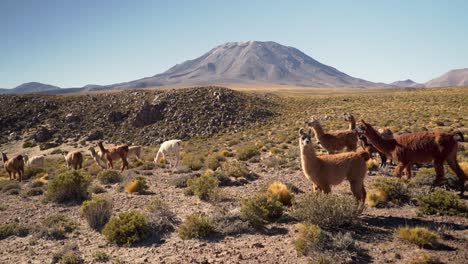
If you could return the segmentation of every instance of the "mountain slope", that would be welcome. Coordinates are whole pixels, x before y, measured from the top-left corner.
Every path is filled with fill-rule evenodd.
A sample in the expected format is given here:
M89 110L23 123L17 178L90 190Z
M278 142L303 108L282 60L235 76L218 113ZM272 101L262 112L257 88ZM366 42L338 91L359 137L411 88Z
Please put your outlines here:
M37 82L28 82L30 83L25 83L18 86L12 89L0 89L0 93L7 94L18 94L37 93L41 93L48 92L57 91L61 90L61 88L56 86L41 83Z
M168 85L200 85L229 83L230 84L254 84L259 83L323 87L362 87L377 86L377 84L350 76L332 67L322 64L295 48L284 46L274 42L248 41L250 42L232 42L219 45L200 57L178 64L161 74L126 83L111 85L105 88L139 88Z
M404 88L409 87L420 88L424 87L424 85L419 83L417 83L411 80L411 79L407 79L402 81L397 81L389 84L391 85L399 87L403 87Z
M437 78L431 80L425 83L426 88L427 87L439 87L460 86L468 86L468 68L463 68L465 69L458 69L452 70L444 74Z

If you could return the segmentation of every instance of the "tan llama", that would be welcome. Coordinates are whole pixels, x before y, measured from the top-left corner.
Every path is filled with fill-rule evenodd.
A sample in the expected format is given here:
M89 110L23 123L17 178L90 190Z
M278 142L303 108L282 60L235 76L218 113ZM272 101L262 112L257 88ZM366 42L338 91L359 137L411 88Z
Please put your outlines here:
M16 174L18 174L18 181L22 182L22 178L24 173L24 160L22 156L21 155L17 155L17 156L11 159L8 159L7 154L2 152L2 158L4 165L4 167L7 172L9 176L9 179L12 180L16 178Z
M314 131L315 137L318 143L330 154L336 153L342 151L344 148L348 151L355 151L357 148L358 138L355 129L352 130L354 117L350 116L347 116L344 118L350 122L350 130L341 130L325 133L321 125L319 120L313 117L308 124ZM354 124L355 127L355 121Z
M366 175L367 169L366 161L369 159L369 155L366 151L350 152L328 155L317 156L311 139L311 130L305 133L303 127L299 131L299 143L302 167L305 177L311 181L315 185L317 189L325 193L331 192L331 186L340 184L342 182L346 179L350 182L352 194L358 199L363 202L365 201L366 193L364 185L364 179Z

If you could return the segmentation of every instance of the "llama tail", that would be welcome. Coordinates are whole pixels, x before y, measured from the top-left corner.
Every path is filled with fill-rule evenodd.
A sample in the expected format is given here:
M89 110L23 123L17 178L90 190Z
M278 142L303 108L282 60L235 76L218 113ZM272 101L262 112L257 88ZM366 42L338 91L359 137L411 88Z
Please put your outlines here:
M460 131L456 131L458 132L454 132L453 135L453 136L455 140L460 142L464 142L464 137L462 132Z

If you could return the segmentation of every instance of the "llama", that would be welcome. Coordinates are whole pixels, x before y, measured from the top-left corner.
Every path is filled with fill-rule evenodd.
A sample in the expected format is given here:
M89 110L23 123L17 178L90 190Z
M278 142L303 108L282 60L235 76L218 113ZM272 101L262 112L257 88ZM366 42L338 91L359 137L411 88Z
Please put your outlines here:
M330 154L338 152L345 148L349 151L355 151L357 148L357 140L358 142L357 134L354 129L350 130L342 130L325 133L318 119L312 117L310 122L308 124L314 131L317 142ZM350 121L350 127L352 127L352 122ZM353 118L349 120L354 120Z
M24 174L24 160L22 156L18 154L15 158L9 159L8 158L6 154L2 152L2 158L4 165L4 167L7 172L11 181L14 178L16 178L16 174L18 174L18 181L21 182Z
M87 150L89 150L94 161L102 168L106 168L106 161L103 156L101 151L98 153L96 152L94 147L91 147Z
M83 154L79 151L72 151L66 154L64 151L63 155L66 163L67 169L69 169L71 168L75 170L81 169L83 164Z
M128 157L134 156L139 160L141 160L141 156L142 146L130 146L128 150Z
M121 173L126 167L128 169L129 166L127 161L127 157L129 149L128 145L121 145L112 147L108 149L104 148L103 143L101 140L98 144L100 150L103 155L103 156L107 161L107 168L109 169L113 169L113 160L116 160L121 159L122 161Z
M160 160L161 156L167 161L166 156L167 156L171 154L175 155L176 159L175 166L173 167L177 168L179 162L180 156L180 149L182 142L181 140L169 140L164 142L163 142L160 147L154 160L154 161L157 165ZM169 161L169 165L171 166L172 165Z
M37 167L41 168L44 167L45 157L46 155L44 154L39 156L34 156L30 158L29 159L28 155L23 155L23 159L26 166L27 165L29 167Z
M433 162L436 173L436 179L434 180L433 187L443 184L444 178L444 169L443 164L445 160L453 171L454 171L459 179L460 191L460 196L464 195L464 184L466 179L466 175L457 162L458 136L460 141L464 142L463 134L460 132L447 133L443 132L426 132L428 131L409 133L398 136L393 139L385 139L369 124L361 119L363 132L370 142L376 149L392 158L394 160L398 161L399 163L395 170L395 175L400 178L404 169L409 180L411 177L411 167L413 163L428 163Z
M350 152L328 155L317 156L314 149L311 138L311 132L310 128L307 134L302 127L299 131L299 144L301 159L301 164L305 177L314 183L315 188L325 193L331 193L331 185L337 185L346 179L350 182L352 192L356 199L364 203L366 196L366 192L364 184L364 180L367 170L366 162L369 158L369 154L365 151L354 152Z
M377 153L380 157L381 161L379 167L382 168L386 167L387 161L387 155L379 151L371 144L369 142L365 135L361 134L358 133L358 136L361 147L366 150L371 156L373 153ZM385 139L393 139L393 133L390 129L386 128L387 129L379 129L378 133ZM392 166L392 161L390 158L390 162Z
M345 121L349 122L349 129L347 130L351 131L354 131L356 128L356 123L355 119L353 115L349 113L344 113L344 117Z

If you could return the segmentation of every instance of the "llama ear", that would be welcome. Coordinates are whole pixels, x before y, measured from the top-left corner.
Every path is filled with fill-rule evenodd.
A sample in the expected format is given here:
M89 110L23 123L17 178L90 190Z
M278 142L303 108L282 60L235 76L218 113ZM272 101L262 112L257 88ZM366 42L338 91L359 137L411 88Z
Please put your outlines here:
M299 133L299 134L301 137L304 133L304 128L300 128Z
M369 125L362 119L361 118L361 123L365 125Z
M308 134L311 135L312 131L313 130L309 128Z

